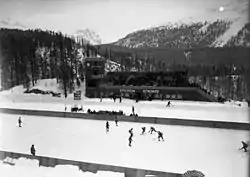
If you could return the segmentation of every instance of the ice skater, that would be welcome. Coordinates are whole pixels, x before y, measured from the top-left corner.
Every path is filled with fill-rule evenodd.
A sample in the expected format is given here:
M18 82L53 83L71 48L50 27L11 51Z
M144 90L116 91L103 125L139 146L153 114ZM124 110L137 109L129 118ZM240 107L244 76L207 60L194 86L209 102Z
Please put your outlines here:
M133 139L132 133L129 138L129 145L131 148L131 144L133 140L132 137Z
M106 125L106 133L110 132L109 131L109 122L107 120Z
M132 127L129 131L130 135L133 136L133 129Z
M240 150L244 149L244 152L247 152L247 149L249 145L243 141L241 141L242 145L243 145L242 148L238 149Z
M164 141L163 134L161 131L156 132L158 133L158 141L162 140L163 141Z
M133 105L132 108L132 114L135 115L135 110Z
M172 105L170 101L169 100L166 106L166 107L170 107Z
M146 130L146 127L142 127L142 131L141 135L144 135Z
M34 156L36 155L36 151L34 145L32 145L30 149L31 154Z
M20 116L18 119L18 123L19 127L22 127L22 120Z
M116 115L115 119L115 123L117 127L118 125L118 119Z
M157 132L155 128L154 127L150 127L149 133L152 134L153 132Z

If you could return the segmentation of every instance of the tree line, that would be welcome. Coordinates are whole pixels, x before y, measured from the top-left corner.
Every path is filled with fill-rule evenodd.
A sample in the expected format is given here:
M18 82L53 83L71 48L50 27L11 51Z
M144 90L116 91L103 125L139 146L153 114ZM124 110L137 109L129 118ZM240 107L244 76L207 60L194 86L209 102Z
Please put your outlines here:
M161 55L168 53L167 57L171 57L173 53L174 60L160 60L154 53L156 49L151 51L143 50L139 51L135 50L116 50L111 47L95 46L88 44L84 44L83 40L64 35L60 32L48 31L43 31L39 29L34 30L0 29L0 52L1 88L6 89L10 88L16 85L22 84L27 88L36 83L38 79L56 78L63 88L65 96L67 97L67 91L72 92L75 88L80 85L84 78L84 72L83 57L94 56L99 54L106 58L108 58L121 64L122 71L129 71L132 69L139 71L148 72L174 70L187 70L190 76L208 76L243 75L249 74L249 70L248 65L238 64L236 59L235 62L216 62L218 63L195 62L200 58L206 54L206 50L199 51L198 54L194 51L190 59L181 59L181 63L177 56L183 57L183 53L174 51L165 51L159 49L157 52ZM219 49L220 52L227 49ZM212 59L215 54L213 54Z
M60 32L48 31L44 31L39 29L33 30L5 29L0 29L0 55L1 77L1 88L7 89L17 85L22 84L27 88L31 87L30 83L34 86L38 79L57 78L57 82L61 84L63 88L65 97L67 97L67 91L74 91L75 83L79 86L84 77L84 67L82 61L82 55L89 56L93 53L97 54L97 49L89 44L85 44L79 39L76 41L73 37L64 35Z
M107 48L103 51L100 52L105 58L109 58L121 64L121 71L129 71L133 68L139 72L153 72L158 71L163 72L169 70L187 70L190 76L198 76L211 77L216 76L239 75L244 75L249 74L249 67L246 62L245 65L232 62L227 62L229 63L224 62L216 63L196 62L190 57L186 58L184 62L181 62L177 59L173 61L165 60L159 60L152 55L147 53L139 53L141 52L136 53L125 51L127 52L113 50L112 48Z

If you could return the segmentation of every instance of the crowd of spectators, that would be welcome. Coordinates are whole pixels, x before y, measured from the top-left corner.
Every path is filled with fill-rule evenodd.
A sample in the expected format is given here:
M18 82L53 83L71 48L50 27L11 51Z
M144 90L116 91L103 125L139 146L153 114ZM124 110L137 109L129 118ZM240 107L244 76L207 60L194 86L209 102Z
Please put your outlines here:
M156 73L135 73L133 74L117 73L114 75L109 75L107 78L107 82L109 85L118 86L155 86L159 87L170 86L175 87L173 86L179 87L184 86L188 86L188 83L184 77L180 75L167 75Z
M205 93L211 96L215 96L212 94L213 93L204 88L199 85L200 84L194 83L190 83L189 86L198 88L199 89ZM217 101L222 103L226 101L226 99L221 96L217 96Z
M92 114L107 115L125 115L123 111L119 110L121 111L113 111L101 110L97 111L93 110L93 111L89 109L87 111L88 114Z

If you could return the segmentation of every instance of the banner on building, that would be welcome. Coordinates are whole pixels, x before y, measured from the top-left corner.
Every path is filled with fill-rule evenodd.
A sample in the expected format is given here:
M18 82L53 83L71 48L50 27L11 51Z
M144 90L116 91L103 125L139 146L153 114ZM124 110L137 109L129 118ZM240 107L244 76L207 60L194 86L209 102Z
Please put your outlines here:
M81 90L79 90L75 92L74 95L74 100L81 100Z

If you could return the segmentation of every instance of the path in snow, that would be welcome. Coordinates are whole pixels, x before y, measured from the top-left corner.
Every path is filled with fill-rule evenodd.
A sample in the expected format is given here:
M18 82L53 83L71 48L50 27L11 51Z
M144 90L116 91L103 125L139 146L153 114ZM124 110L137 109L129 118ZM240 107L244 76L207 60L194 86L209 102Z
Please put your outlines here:
M133 100L124 99L122 103L117 102L119 101L118 99L116 103L109 99L103 99L103 103L98 99L84 99L80 101L76 101L71 97L67 98L66 100L62 98L54 98L50 96L32 95L10 95L2 98L0 105L1 108L31 109L45 110L60 111L64 111L66 105L69 111L71 107L75 104L82 105L85 112L89 109L98 111L99 110L113 110L117 111L122 110L128 115L132 113L132 106L135 106L136 111L139 116L151 117L172 118L190 119L207 120L221 121L234 122L242 122L249 123L249 108L216 103L194 102L176 101L172 101L173 107L166 108L166 101L155 101L149 102L145 101L137 103Z

